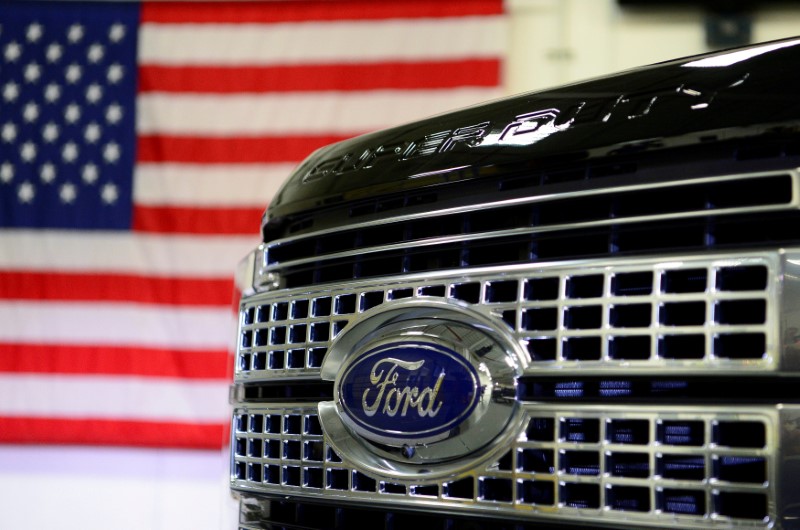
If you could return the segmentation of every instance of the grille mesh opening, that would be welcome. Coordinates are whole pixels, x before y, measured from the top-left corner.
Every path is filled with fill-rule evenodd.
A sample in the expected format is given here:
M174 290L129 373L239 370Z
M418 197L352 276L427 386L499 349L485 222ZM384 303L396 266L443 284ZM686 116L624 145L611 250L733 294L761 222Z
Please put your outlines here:
M340 315L351 314L355 313L356 309L356 295L352 294L347 295L341 295L335 298L335 314Z
M705 302L699 301L697 302L682 302L666 303L662 305L659 312L661 323L666 326L702 326L706 320L706 306Z
M535 361L552 361L556 359L557 346L555 338L535 338L527 341L527 349L531 357Z
M479 483L480 493L480 497L484 500L498 502L509 503L513 501L513 485L512 480L495 478L482 478Z
M600 462L599 453L592 451L562 451L559 457L561 471L568 474L577 475L597 476L600 472Z
M302 447L300 441L284 441L283 446L283 458L287 460L299 460L301 456L301 451Z
M601 275L589 275L587 276L573 276L567 279L567 297L572 298L595 298L603 295L604 277Z
M555 483L547 481L525 480L520 482L519 489L521 490L520 499L522 503L548 506L552 506L555 501Z
M715 309L715 321L721 324L734 325L763 324L766 320L766 302L763 300L737 300L735 301L723 301L717 302Z
M532 418L529 422L526 432L527 439L533 441L551 441L554 439L555 427L555 422L553 418Z
M366 475L360 472L355 472L353 476L353 486L354 490L358 491L367 492L372 492L376 491L377 481L373 478Z
M263 453L262 452L262 440L258 439L250 439L248 442L247 456L256 457L261 457Z
M285 415L284 418L283 432L289 434L302 434L302 416L296 415Z
M349 471L345 469L328 468L327 473L327 488L337 490L349 490Z
M285 368L285 352L282 350L277 350L269 352L269 359L268 363L269 369L274 370L279 370Z
M722 421L714 424L714 440L716 444L736 448L761 448L765 446L766 442L766 434L765 425L760 422L730 422Z
M766 459L761 457L719 456L714 462L714 475L717 479L730 482L741 483L764 483L767 477L766 468Z
M659 338L659 344L658 348L659 356L666 359L700 359L704 357L705 353L705 336L694 334L690 335L666 335ZM718 353L717 356L727 356Z
M452 298L474 304L480 303L481 284L477 282L473 282L469 283L452 285L451 294Z
M513 469L513 465L512 461L513 459L511 450L509 451L498 460L497 465L497 469L504 471L509 471Z
M722 291L755 291L765 289L767 285L768 273L767 267L759 266L752 266L748 267L731 267L720 271L717 276L717 288Z
M412 486L410 493L413 495L435 497L437 497L439 493L438 486Z
M275 459L280 459L282 455L281 450L281 444L280 440L274 439L270 439L266 441L265 448L265 457Z
M612 443L621 444L630 444L643 445L649 443L649 422L645 420L613 420L608 423L606 428L608 440Z
M432 286L426 286L419 289L419 296L436 297L445 297L446 290L444 285L434 285Z
M518 298L518 282L514 280L515 281L500 281L487 283L486 290L486 302L515 302Z
M643 304L622 304L611 307L610 318L610 323L613 327L622 328L648 327L651 322L651 309L649 305Z
M557 329L558 325L558 310L555 308L541 308L537 309L529 309L522 312L522 325L524 329L531 331L551 331Z
M308 317L309 304L308 300L294 300L291 305L291 319L300 319Z
M575 418L564 418L561 422L561 430L560 437L565 440L570 442L587 443L597 443L600 438L599 420L595 419Z
M621 296L635 296L648 295L652 293L653 285L653 274L650 272L635 272L633 273L619 273L614 275L611 287L611 291L614 295Z
M706 476L705 458L701 455L681 455L666 454L658 456L658 467L660 476L669 479L699 481L703 480Z
M549 278L539 278L529 279L525 285L525 300L532 301L557 300L559 293L559 278L555 277Z
M766 495L753 493L725 492L721 492L714 496L715 511L721 515L733 518L744 519L763 520L767 518L768 514L767 500Z
M398 300L406 298L409 298L413 296L413 289L394 289L390 291L390 296L392 300Z
M406 486L401 484L397 484L384 482L381 482L381 491L388 494L404 495L406 492Z
M687 420L688 421L666 421L659 423L657 431L658 441L663 444L668 445L691 446L702 446L705 441L704 422Z
M285 485L298 487L302 485L302 468L295 466L285 466L282 468L283 472L283 476L282 480Z
M327 296L323 297L315 298L313 304L313 317L325 317L331 315L332 301L331 297Z
M674 489L664 489L658 493L657 497L659 509L665 512L670 513L690 515L701 515L706 513L706 506L705 493L702 491Z
M317 462L322 462L324 458L324 443L316 441L314 442L304 442L304 453L303 457L305 460Z
M650 512L650 493L648 488L627 486L615 486L608 488L607 495L609 507L615 510L645 512Z
M518 454L518 465L520 470L527 472L547 473L552 474L555 468L554 463L555 462L552 450L542 449L523 449Z
M366 311L374 307L376 307L384 302L384 295L383 291L374 291L362 294L360 307L361 311Z
M662 277L662 291L666 293L701 293L706 290L707 282L707 271L704 269L689 269L687 270L682 270L666 271Z
M577 306L566 308L564 318L565 326L569 329L596 329L600 328L602 324L603 308L599 306ZM612 309L612 319L614 314Z
M444 488L444 496L459 499L472 499L474 496L474 480L471 478L467 478L456 481L445 483Z
M324 484L324 479L323 470L318 468L307 468L303 470L305 474L304 479L304 484L309 487L319 489L323 488Z
M651 470L649 459L649 454L643 453L609 453L606 459L606 470L613 476L639 478L645 478L650 476Z
M588 509L596 509L600 507L600 490L599 486L594 484L572 483L565 483L561 485L561 498L565 505L571 508Z
M760 333L738 333L734 334L721 334L714 337L714 354L718 357L733 359L759 359L764 357L766 350L766 342L764 334Z
M628 360L644 360L650 358L651 340L650 336L621 336L617 337L612 337L609 341L609 355L611 359Z
M570 360L598 360L601 356L601 342L599 337L573 337L565 340L563 348L564 354L564 358Z

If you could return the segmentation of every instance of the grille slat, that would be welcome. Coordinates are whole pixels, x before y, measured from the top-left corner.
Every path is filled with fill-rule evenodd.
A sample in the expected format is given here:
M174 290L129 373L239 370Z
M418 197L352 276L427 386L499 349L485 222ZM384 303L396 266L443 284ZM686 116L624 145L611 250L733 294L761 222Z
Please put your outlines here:
M266 271L281 271L285 284L290 287L326 282L473 266L522 263L535 259L543 260L608 255L617 253L714 247L718 243L731 243L733 237L749 235L725 224L725 219L757 213L797 211L797 173L791 171L722 176L674 182L612 188L487 204L403 217L387 218L379 222L350 225L344 229L330 230L268 242L265 257ZM758 273L742 282L758 282Z
M522 517L561 515L601 514L608 520L627 520L634 513L667 523L677 514L734 521L742 527L764 527L774 516L769 507L774 504L773 456L766 447L774 443L776 419L774 407L753 408L748 412L726 407L609 407L540 405L524 404L527 416L524 433L511 444L510 452L496 461L477 463L460 478L423 483L392 483L367 474L335 455L322 436L315 406L277 405L253 406L235 409L232 425L232 442L235 448L231 463L231 481L236 489L341 500L386 503L409 507L426 498L441 507L458 510L469 500L469 512ZM757 433L739 442L737 436L743 432ZM264 448L263 456L254 455L251 447ZM735 501L748 502L748 506L738 506Z
M241 310L236 380L254 382L290 377L317 377L329 343L364 313L378 310L396 300L439 298L465 304L511 332L522 349L529 352L537 373L563 373L563 369L606 370L626 366L626 370L692 372L699 369L725 371L776 371L779 356L768 350L777 344L774 327L780 273L778 256L742 255L734 257L678 257L667 260L638 260L585 262L464 276L458 270L438 279L411 279L346 285L314 291L296 290L262 294L247 300Z

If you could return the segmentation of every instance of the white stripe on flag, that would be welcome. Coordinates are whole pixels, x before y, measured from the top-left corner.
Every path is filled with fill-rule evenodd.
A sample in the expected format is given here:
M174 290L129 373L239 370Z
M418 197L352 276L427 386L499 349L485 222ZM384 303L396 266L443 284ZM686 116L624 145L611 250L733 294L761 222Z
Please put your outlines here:
M227 384L223 382L195 381L122 377L46 376L16 374L9 376L0 374L0 416L19 416L65 418L83 417L109 419L161 421L190 421L194 423L217 423L228 419L227 394Z
M504 55L507 39L503 17L460 17L449 19L400 19L381 21L308 22L271 24L143 24L140 31L139 60L141 64L221 65L330 64L356 62L431 60L458 58L495 58Z
M4 301L0 305L0 342L22 342L42 344L77 344L119 346L130 345L188 350L197 349L208 350L229 348L234 337L234 317L228 308L212 308L112 303L77 303Z
M286 93L278 94L221 96L154 93L140 94L138 98L137 131L142 134L206 135L211 136L240 136L266 134L355 134L396 125L496 98L502 95L501 89L493 88L464 88L441 90L418 90L410 91L388 90L362 92Z
M295 164L170 164L142 163L135 168L133 193L136 204L151 205L224 206L254 206L262 208L269 202L295 166ZM253 232L256 233L258 227L254 226Z
M145 274L149 276L231 277L237 262L258 244L257 226L252 237L230 236L176 236L148 235L113 232L92 233L68 231L40 231L30 230L0 231L0 249L14 249L0 252L0 269L41 271L58 270L62 272L101 272Z
M112 520L114 530L170 529L215 530L237 528L238 504L234 502L228 491L229 474L223 454L218 450L196 450L107 447L53 446L37 445L0 445L0 500L3 528L10 529L41 528L57 528L61 530L107 530ZM56 495L49 495L44 509L40 496L30 494L44 486Z

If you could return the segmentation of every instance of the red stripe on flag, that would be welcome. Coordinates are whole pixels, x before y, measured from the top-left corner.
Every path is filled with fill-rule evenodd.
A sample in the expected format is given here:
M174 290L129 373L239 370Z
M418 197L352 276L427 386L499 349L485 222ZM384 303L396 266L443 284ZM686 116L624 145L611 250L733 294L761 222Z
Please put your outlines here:
M141 23L269 23L348 20L376 20L398 18L431 18L469 16L498 15L503 13L503 0L460 0L456 2L442 2L427 0L381 1L371 0L352 0L330 1L323 0L307 2L285 1L257 2L145 2L141 7Z
M233 283L231 279L156 277L118 274L98 273L90 274L47 272L13 271L0 271L0 299L21 300L111 301L198 306L228 306L233 295ZM257 224L250 227L250 234L257 230Z
M193 351L110 346L47 344L0 343L0 372L13 373L25 373L115 375L124 375L194 379L226 380L229 372L228 367L230 360L227 351Z
M17 417L0 417L0 443L22 443L96 445L173 448L206 449L221 449L225 441L226 426L221 424L189 424L185 423L132 421L97 419L68 419Z
M253 67L230 67L212 66L204 67L142 66L139 70L139 92L202 93L222 93L308 91L393 89L432 89L474 86L489 87L498 85L500 77L500 61L496 59L473 59L471 60L427 62L400 62L388 63Z
M295 162L304 159L316 149L352 137L332 135L308 136L297 136L233 137L194 137L156 135L152 136L139 136L137 144L137 158L139 162L225 163L262 163Z
M264 208L195 208L171 206L162 207L134 205L132 226L133 230L141 232L205 234L212 235L253 235L258 231Z

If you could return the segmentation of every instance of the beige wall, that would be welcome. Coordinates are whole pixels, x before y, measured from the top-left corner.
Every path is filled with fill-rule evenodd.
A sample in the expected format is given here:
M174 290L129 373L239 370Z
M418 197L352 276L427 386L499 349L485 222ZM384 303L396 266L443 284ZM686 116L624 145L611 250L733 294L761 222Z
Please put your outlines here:
M605 74L636 66L708 51L705 40L702 9L688 5L674 8L620 8L616 0L505 0L510 16L509 24L510 54L505 75L510 94L539 89ZM800 6L783 4L754 11L753 42L800 35Z

